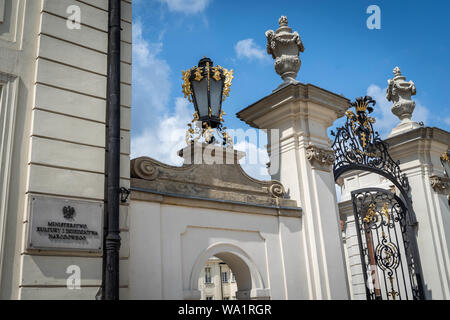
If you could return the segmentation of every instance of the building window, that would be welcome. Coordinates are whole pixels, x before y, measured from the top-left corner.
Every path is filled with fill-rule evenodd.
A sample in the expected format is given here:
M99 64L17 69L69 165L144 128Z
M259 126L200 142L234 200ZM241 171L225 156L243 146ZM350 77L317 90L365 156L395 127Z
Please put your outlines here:
M211 283L211 268L209 267L205 267L205 283Z
M206 300L213 300L213 296L206 296Z
M228 272L222 272L221 279L222 277L222 283L228 283Z
M231 282L234 283L236 282L235 275L236 274L232 273Z

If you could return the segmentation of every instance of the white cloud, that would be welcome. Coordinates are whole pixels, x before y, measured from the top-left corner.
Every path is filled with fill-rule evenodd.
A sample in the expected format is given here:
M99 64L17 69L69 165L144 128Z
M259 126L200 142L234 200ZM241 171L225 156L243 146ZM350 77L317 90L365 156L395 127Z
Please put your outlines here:
M254 59L262 61L270 61L270 57L269 56L264 49L258 46L254 41L254 39L245 39L237 42L235 46L235 51L237 55L238 58L246 58L252 60Z
M177 12L181 12L187 14L192 14L201 12L205 10L208 5L210 1L208 0L162 0L160 1L167 4L170 11Z
M187 128L187 124L192 119L192 115L188 105L188 101L181 97L175 99L175 108L174 112L164 114L159 116L156 125L148 127L140 134L132 138L131 143L131 149L132 151L131 158L146 156L154 158L161 162L173 165L181 165L183 161L176 152L186 146L185 139L185 133Z
M143 25L139 20L133 24L133 44L132 48L133 52L133 108L134 114L139 114L140 119L147 121L163 110L168 105L170 98L170 93L171 85L169 77L170 73L170 68L166 61L158 57L162 50L163 46L162 42L151 43L144 39L143 34ZM144 123L138 122L139 127L134 129L139 129Z
M149 156L163 162L176 165L182 163L176 152L184 146L184 136L186 125L191 119L187 101L183 98L176 98L174 111L170 113L169 103L170 99L171 85L169 77L170 73L170 68L167 62L159 57L163 48L163 42L152 43L143 38L143 26L139 20L133 24L133 114L139 116L133 119L131 146L131 157Z
M448 117L444 119L444 123L450 126L450 117Z
M375 130L379 132L381 137L384 138L388 135L395 126L401 121L391 112L392 102L387 101L386 96L386 88L383 89L378 86L372 83L367 90L367 95L371 96L377 103L374 109L374 117L376 118L376 122L374 126ZM426 123L429 117L429 110L413 97L413 100L417 103L413 114L412 120Z
M234 145L234 149L241 151L246 152L246 157L240 160L240 163L245 172L252 177L257 179L264 180L270 180L271 178L268 172L266 165L269 161L269 157L266 148L259 147L253 143L247 141L243 141ZM253 163L252 159L256 159L256 163Z
M417 100L414 101L416 101L416 105L412 118L412 120L419 122L423 122L425 125L429 119L430 113L429 109L424 106Z

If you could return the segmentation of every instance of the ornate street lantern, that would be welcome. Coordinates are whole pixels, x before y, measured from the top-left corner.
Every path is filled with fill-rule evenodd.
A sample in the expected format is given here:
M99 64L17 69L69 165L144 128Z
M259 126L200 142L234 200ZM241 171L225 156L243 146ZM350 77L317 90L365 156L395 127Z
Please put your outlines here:
M222 109L222 102L228 97L233 77L233 70L228 70L220 66L214 66L211 59L204 57L199 61L197 68L196 66L186 71L182 71L183 77L183 82L182 87L184 95L189 101L194 104L195 110L193 123L201 124L196 127L188 124L189 128L186 137L187 142L191 143L196 142L202 135L207 143L212 143L215 141L213 129L216 129L218 133L223 139L223 145L227 144L228 137L222 124L225 113Z

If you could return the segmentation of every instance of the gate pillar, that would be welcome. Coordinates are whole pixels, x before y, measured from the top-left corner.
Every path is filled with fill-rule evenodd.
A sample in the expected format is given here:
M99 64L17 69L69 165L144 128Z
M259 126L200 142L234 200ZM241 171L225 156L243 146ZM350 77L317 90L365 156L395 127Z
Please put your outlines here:
M450 163L447 157L444 161L444 156L450 148L450 132L437 128L424 127L399 134L386 140L389 144L392 157L401 162L401 169L407 175L411 188L412 204L417 217L418 225L417 231L418 249L421 257L424 282L424 293L427 299L450 299L450 180L444 169L444 162Z
M308 274L310 299L349 299L347 278L336 197L334 177L332 170L334 152L330 149L331 143L326 132L336 119L343 116L349 105L349 100L341 96L309 84L298 83L289 85L276 91L237 113L238 118L255 128L266 130L268 134L268 152L270 157L269 172L273 179L277 179L286 187L288 195L299 203L303 210L303 236L307 244L305 260L305 269Z

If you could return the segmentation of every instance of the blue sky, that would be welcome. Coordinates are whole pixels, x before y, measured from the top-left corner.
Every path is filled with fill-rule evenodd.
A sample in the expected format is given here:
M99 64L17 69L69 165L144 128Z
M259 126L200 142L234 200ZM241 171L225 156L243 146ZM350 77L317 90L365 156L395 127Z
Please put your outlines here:
M252 0L133 0L133 93L132 126L132 156L146 155L171 164L180 164L175 151L183 146L185 126L192 118L193 106L188 104L181 92L181 72L195 65L202 56L210 57L214 63L235 71L230 96L223 105L227 127L248 129L246 125L235 117L235 113L272 92L282 81L273 69L273 60L265 51L265 31L269 29L277 30L280 15L286 15L291 28L299 33L305 46L305 52L301 54L302 65L297 80L315 85L350 98L370 94L378 101L375 113L377 120L375 125L382 135L387 135L399 120L389 112L391 104L385 100L385 88L395 66L399 66L408 81L413 80L417 87L415 120L424 122L426 126L435 126L450 131L450 104L447 96L450 86L450 42L448 17L450 10L450 2L445 0L417 1L313 0L280 1ZM369 15L365 12L369 5L378 5L381 10L381 30L369 30L365 24ZM253 176L264 177L262 168L247 166L246 170ZM255 146L264 158L264 145Z

